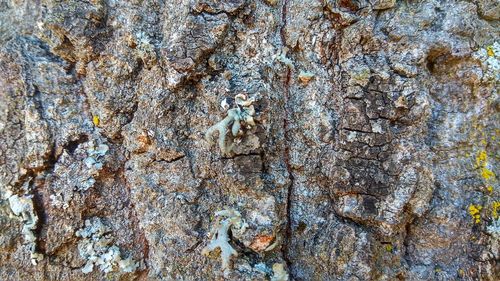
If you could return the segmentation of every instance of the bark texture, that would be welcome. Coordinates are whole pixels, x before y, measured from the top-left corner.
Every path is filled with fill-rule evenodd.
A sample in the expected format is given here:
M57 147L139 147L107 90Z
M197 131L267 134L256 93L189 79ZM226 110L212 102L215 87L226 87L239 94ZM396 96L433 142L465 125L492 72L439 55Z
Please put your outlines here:
M500 130L498 87L500 50L499 0L439 0L417 1L375 0L129 0L0 0L0 280L459 280L498 280L500 275L499 256L500 222L499 150ZM204 136L209 128L224 119L219 128L226 128L227 151L221 150L216 141ZM251 106L241 107L240 93L255 99Z

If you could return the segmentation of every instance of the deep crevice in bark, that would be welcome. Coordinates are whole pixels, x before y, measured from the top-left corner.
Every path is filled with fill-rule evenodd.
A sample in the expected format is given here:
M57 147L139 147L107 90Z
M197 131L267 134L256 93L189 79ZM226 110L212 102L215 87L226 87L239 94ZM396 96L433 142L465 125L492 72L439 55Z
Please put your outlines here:
M283 127L284 141L283 160L286 166L289 179L286 202L286 215L287 217L284 240L282 246L282 251L283 259L285 260L291 280L294 280L293 273L291 269L291 264L290 251L289 249L292 237L292 217L291 210L294 180L293 171L289 161L290 156L289 139L289 105L289 90L291 78L291 70L287 65L287 70L283 90L284 110ZM287 22L286 18L287 16L287 10L288 0L284 0L282 8L282 19L281 17L282 25L280 31L280 35L282 46L286 47L286 37L285 30Z

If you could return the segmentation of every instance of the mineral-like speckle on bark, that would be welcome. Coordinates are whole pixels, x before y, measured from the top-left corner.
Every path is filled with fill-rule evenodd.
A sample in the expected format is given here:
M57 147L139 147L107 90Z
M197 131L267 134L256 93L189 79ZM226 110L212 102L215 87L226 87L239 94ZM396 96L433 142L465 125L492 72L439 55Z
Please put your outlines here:
M498 280L500 225L499 145L500 133L498 86L500 75L500 2L493 0L443 1L347 0L181 0L161 1L69 0L0 0L0 280L489 280ZM255 126L228 127L227 142L234 144L227 154L205 139L205 132L239 106L234 99L239 93L253 98ZM223 269L219 246L203 252L214 240L225 245L226 257ZM237 219L222 215L229 210L237 215Z

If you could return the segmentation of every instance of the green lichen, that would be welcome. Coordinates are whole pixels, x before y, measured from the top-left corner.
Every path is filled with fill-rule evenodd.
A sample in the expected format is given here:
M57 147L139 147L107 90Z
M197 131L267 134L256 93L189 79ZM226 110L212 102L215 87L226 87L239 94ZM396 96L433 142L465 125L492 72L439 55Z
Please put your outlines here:
M248 225L241 217L241 215L238 211L231 209L228 210L223 210L215 213L215 216L221 219L218 223L215 231L209 244L202 250L202 254L208 256L212 252L219 248L220 252L220 256L222 261L222 270L226 272L230 270L231 259L238 256L238 252L229 244L230 238L228 232L231 230L233 234L236 233L244 233Z
M238 94L235 98L236 107L228 110L227 115L225 118L213 126L209 128L205 134L205 139L210 143L212 143L213 137L216 132L218 132L218 144L222 154L229 154L232 150L233 146L233 142L227 140L228 129L231 127L231 133L234 138L242 134L241 129L241 124L251 127L255 126L255 122L253 118L255 114L255 110L252 104L255 100L254 98L248 99L246 95Z
M286 65L288 68L293 70L295 68L292 60L287 57L286 54L286 50L284 50L280 55L276 56L276 60Z

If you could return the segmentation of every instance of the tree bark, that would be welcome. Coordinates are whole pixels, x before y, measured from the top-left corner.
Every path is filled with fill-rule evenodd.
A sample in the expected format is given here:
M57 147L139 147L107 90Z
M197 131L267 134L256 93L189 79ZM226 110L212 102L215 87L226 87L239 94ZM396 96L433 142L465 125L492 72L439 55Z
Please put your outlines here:
M498 93L500 46L500 2L491 0L452 1L338 0L197 0L141 1L81 0L0 0L0 280L461 280L497 280L499 276L500 204L498 179L500 126Z

